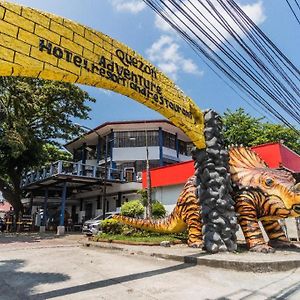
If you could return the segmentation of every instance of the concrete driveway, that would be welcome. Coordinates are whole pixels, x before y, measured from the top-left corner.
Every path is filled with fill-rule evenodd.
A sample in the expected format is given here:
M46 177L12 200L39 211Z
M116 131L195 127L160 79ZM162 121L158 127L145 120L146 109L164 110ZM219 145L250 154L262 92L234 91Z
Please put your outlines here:
M125 252L105 249L85 248L80 247L77 241L83 237L79 236L67 236L63 238L52 236L41 237L37 236L13 236L9 237L0 236L0 300L27 299L157 299L254 299L300 299L300 269L295 269L287 272L257 273L240 272L199 266L132 254Z

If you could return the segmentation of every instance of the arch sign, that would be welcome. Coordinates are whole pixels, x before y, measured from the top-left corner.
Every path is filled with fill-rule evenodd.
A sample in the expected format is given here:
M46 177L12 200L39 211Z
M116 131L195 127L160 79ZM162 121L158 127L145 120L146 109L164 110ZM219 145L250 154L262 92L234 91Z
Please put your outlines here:
M174 83L155 67L130 48L106 35L66 19L26 7L6 2L0 2L0 76L24 76L83 84L111 90L129 97L162 114L189 136L197 148L205 148L205 140L203 134L203 114L194 102L181 91Z

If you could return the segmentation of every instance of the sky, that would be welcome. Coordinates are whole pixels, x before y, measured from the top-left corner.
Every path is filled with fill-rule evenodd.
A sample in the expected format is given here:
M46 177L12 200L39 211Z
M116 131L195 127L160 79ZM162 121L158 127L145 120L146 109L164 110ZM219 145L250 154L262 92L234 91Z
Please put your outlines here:
M88 26L112 37L131 47L173 79L183 92L193 99L202 110L210 108L221 114L228 109L232 111L240 107L244 108L248 113L256 117L263 116L253 101L248 96L247 101L253 103L252 107L222 81L189 46L172 30L147 6L140 0L23 0L12 1L16 3L59 15ZM244 10L252 19L290 59L299 68L300 66L299 48L300 44L300 27L284 0L241 0L237 1ZM91 120L79 121L83 125L90 127L95 127L104 122L111 121L151 119L163 119L164 117L142 105L124 96L102 89L85 86L80 86L98 101L91 105L92 110L90 114Z

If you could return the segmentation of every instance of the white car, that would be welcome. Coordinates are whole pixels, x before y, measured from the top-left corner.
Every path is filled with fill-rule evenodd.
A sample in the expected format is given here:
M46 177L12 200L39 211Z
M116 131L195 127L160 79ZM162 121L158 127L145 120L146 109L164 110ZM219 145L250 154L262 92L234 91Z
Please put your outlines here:
M98 233L100 231L101 227L101 222L103 219L103 215L99 215L93 219L85 221L82 228L82 233L86 234L88 236L94 235ZM118 214L117 212L107 212L104 219L111 219L113 215Z

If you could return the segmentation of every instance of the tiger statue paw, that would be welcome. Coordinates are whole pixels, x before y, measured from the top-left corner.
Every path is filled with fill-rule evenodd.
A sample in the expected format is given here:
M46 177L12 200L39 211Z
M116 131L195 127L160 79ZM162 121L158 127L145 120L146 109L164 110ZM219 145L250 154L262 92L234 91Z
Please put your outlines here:
M295 244L288 240L270 240L268 244L270 246L274 248L285 249L299 249L300 252L300 246Z
M203 245L203 241L200 241L196 242L188 242L188 246L192 248L202 248L204 244Z
M249 251L253 252L266 253L274 253L275 251L276 250L267 244L260 244L255 246L254 246L249 249Z

